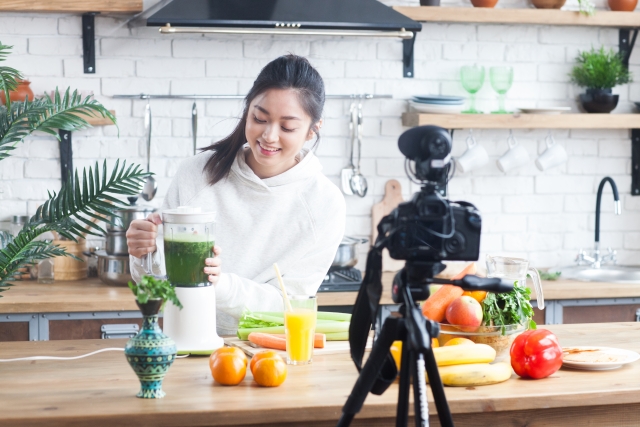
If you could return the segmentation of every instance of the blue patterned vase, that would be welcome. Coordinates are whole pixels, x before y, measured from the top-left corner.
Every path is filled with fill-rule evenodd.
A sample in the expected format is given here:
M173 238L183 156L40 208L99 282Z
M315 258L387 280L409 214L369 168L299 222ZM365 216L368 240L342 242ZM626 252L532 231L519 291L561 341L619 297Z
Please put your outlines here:
M140 304L136 301L143 315L143 323L142 330L134 337L129 340L125 347L125 355L128 362L138 377L141 383L141 389L136 397L153 399L165 397L165 393L162 389L162 382L177 353L177 348L173 340L164 334L158 324L158 313L164 300L150 300L145 304Z

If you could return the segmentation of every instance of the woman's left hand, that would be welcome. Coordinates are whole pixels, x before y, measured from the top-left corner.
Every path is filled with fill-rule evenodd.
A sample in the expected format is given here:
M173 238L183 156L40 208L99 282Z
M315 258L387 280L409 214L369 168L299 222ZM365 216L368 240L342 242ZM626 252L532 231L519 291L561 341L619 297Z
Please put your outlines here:
M214 254L214 258L206 258L205 261L204 273L208 275L208 281L216 285L218 281L221 274L221 262L220 255L222 251L220 247L214 246L213 250Z

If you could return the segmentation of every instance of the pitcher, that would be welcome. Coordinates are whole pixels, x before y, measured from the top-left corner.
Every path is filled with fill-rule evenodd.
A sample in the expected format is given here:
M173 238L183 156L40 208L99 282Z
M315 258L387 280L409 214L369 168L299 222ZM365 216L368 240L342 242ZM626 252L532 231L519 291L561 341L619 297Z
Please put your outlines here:
M529 266L528 260L519 258L512 258L486 255L487 273L487 277L498 277L509 281L513 281L515 286L526 287L526 280L527 274L530 275L533 281L537 298L537 308L541 310L544 309L544 300L541 280L538 271L534 268Z

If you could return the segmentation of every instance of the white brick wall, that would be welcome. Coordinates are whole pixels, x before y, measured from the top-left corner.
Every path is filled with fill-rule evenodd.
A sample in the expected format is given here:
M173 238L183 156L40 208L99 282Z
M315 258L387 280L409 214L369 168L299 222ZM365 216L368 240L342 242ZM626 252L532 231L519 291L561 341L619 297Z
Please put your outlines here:
M390 39L245 37L184 35L162 36L153 28L124 26L124 18L96 16L96 75L82 73L80 17L75 15L0 14L0 41L15 47L6 65L18 68L32 81L32 87L38 95L55 87L88 90L117 114L119 127L102 127L74 133L74 165L82 169L106 158L111 166L117 157L145 165L144 101L112 99L113 94L245 94L261 68L274 57L290 52L307 56L324 77L328 94L372 93L393 95L396 99L365 101L362 170L369 182L369 192L365 199L347 195L347 234L368 237L371 228L370 207L381 200L387 179L399 179L406 200L418 189L404 174L404 159L397 149L397 138L404 130L399 115L408 109L404 99L418 93L463 94L458 75L461 65L476 63L488 66L506 64L515 67L515 82L507 97L507 107L561 105L578 106L576 97L582 91L567 82L577 52L600 44L616 47L618 34L616 30L573 27L452 24L425 24L415 44L415 79L401 78L402 42ZM613 216L609 188L603 198L601 243L617 248L622 262L636 263L640 252L640 197L630 196L630 133L626 130L555 130L552 134L571 156L567 164L541 173L532 162L544 149L545 130L518 130L513 133L531 156L531 163L504 176L494 164L506 149L507 130L477 130L473 133L490 155L489 165L466 175L457 172L449 187L452 200L468 200L480 207L484 222L481 251L527 257L539 268L570 264L578 249L593 246L595 194L600 179L607 174L615 178L623 199L623 216ZM38 133L17 147L11 159L0 162L0 223L14 215L32 213L47 196L47 191L60 188L58 143L52 138ZM191 154L190 101L153 100L152 170L157 174L159 189L153 204L159 206L180 161ZM348 101L330 99L326 104L322 140L317 153L328 177L339 186L341 169L348 165ZM242 108L241 101L198 101L198 146L207 146L231 131ZM633 101L640 100L640 83L615 88L621 99L617 112L634 112ZM478 94L478 108L488 112L497 108L496 94L487 80ZM467 130L455 131L453 155L464 153ZM631 58L631 68L640 80L640 49L636 49ZM528 7L523 0L500 0L499 7ZM386 0L386 4L416 5L418 0ZM467 0L443 0L446 5L468 6ZM359 267L364 268L366 248L362 246ZM576 0L570 0L566 8L577 9ZM606 0L597 0L598 7L606 8Z

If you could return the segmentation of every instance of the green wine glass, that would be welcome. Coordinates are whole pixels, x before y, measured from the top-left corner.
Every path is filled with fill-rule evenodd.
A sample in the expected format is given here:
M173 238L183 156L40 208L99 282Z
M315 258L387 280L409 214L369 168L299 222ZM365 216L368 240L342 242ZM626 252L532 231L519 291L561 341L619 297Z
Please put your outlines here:
M514 74L513 68L509 66L490 67L490 80L492 88L499 94L499 107L497 111L492 112L492 114L509 114L505 107L505 95L512 86Z
M468 114L479 114L483 112L476 109L476 93L480 90L483 85L485 77L485 69L481 66L474 65L472 66L463 66L461 69L461 82L463 87L470 95L470 102L469 109L461 112Z

